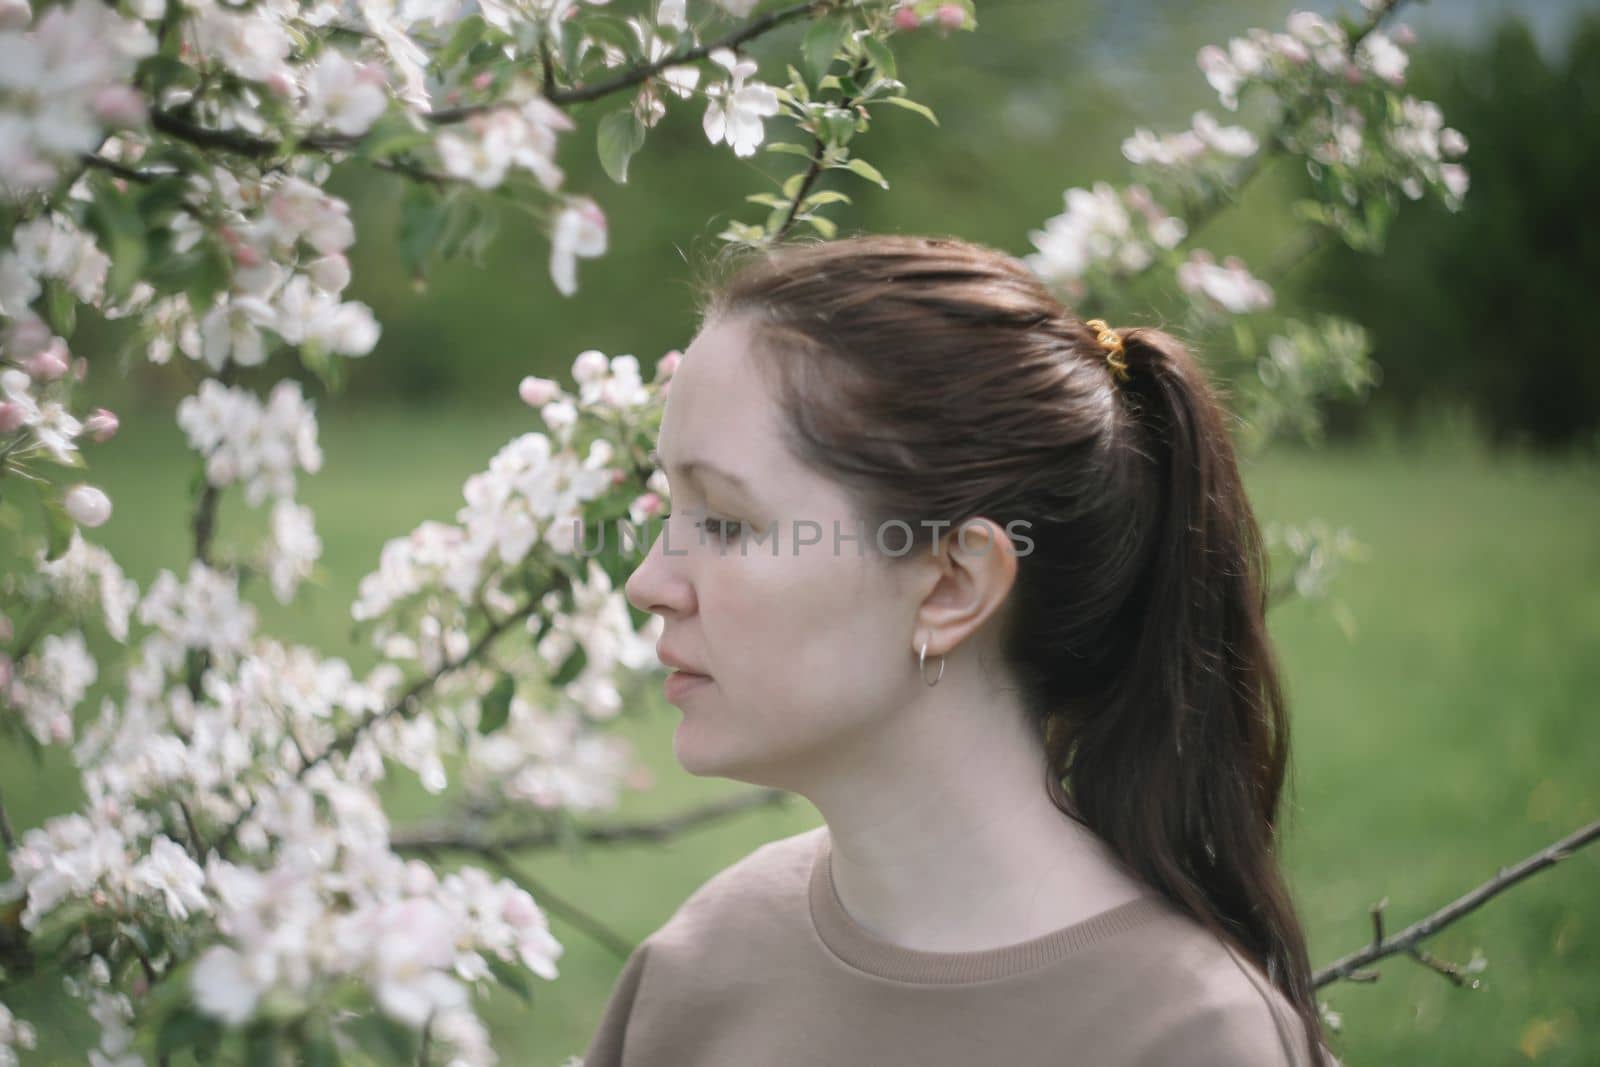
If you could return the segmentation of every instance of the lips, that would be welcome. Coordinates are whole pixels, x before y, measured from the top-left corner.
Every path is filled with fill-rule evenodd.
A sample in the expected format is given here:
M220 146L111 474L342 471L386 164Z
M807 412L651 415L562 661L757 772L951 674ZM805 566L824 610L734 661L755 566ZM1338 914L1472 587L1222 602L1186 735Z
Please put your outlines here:
M656 649L658 657L663 664L685 674L703 677L710 677L695 665L658 645Z

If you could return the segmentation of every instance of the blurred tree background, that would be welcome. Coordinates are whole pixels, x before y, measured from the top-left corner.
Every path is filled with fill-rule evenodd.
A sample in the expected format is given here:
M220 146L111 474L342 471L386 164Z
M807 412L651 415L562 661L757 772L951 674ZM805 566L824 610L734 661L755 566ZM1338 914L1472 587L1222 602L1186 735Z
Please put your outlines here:
M1370 405L1338 402L1329 414L1332 426L1353 431L1377 411L1411 424L1427 406L1448 402L1470 409L1493 442L1556 447L1595 441L1600 428L1600 337L1587 321L1600 281L1600 202L1594 197L1600 165L1600 9L1573 20L1564 58L1544 55L1524 21L1504 20L1483 42L1467 47L1426 46L1414 52L1407 85L1417 96L1438 101L1449 123L1467 136L1471 185L1463 211L1455 216L1431 203L1399 212L1384 255L1372 257L1337 247L1306 268L1296 286L1295 301L1317 302L1360 321L1372 331L1375 357L1385 376Z
M1483 6L1417 4L1402 14L1419 32L1407 89L1440 105L1448 123L1467 134L1472 187L1460 215L1432 205L1404 205L1382 258L1329 247L1296 267L1278 287L1282 312L1340 311L1370 327L1384 378L1371 403L1336 404L1328 422L1333 436L1359 435L1374 420L1410 422L1442 406L1465 410L1499 441L1593 445L1600 420L1600 359L1580 316L1600 274L1600 209L1588 195L1600 153L1600 4L1532 0L1481 23ZM352 297L371 303L385 329L376 351L352 370L341 406L455 404L514 411L516 382L528 372L564 377L574 355L586 348L637 354L646 365L693 335L692 272L722 244L713 236L733 217L753 219L760 211L743 196L776 189L792 159L760 153L748 161L706 150L698 103L673 108L633 162L626 191L606 180L594 149L594 130L608 107L582 114L558 155L573 187L595 189L610 219L610 251L581 265L579 294L564 299L548 284L547 242L520 211L502 210L496 238L477 263L469 252L436 267L424 282L407 272L397 211L406 183L386 174L348 169L331 187L352 201L359 220ZM1196 108L1225 116L1194 64L1195 52L1256 25L1279 26L1289 7L1273 0L1210 0L1177 6L1092 0L987 0L978 33L948 42L928 32L899 40L901 77L940 117L937 131L914 113L884 108L860 149L892 183L888 192L836 171L823 179L856 199L837 213L842 232L944 232L1023 254L1031 250L1026 233L1060 210L1063 189L1124 176L1119 143L1140 124L1162 131L1183 128ZM1248 192L1244 209L1226 212L1205 227L1203 243L1268 272L1289 226L1298 173L1280 160ZM190 391L189 374L130 360L125 382L100 382L105 403L135 407ZM755 54L770 62L796 48L793 31L758 40ZM773 120L768 140L803 140L786 123ZM1302 4L1330 15L1336 2ZM1523 19L1539 20L1540 44ZM1238 120L1253 118L1248 98Z

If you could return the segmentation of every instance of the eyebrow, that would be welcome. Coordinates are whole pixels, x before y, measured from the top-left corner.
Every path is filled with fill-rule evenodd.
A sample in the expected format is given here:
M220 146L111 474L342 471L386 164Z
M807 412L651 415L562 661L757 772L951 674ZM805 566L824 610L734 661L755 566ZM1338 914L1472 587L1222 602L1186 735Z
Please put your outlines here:
M754 495L751 485L741 476L708 460L691 458L677 468L684 473L699 471L715 474L737 487L749 495ZM657 449L651 449L648 455L650 462L658 467L666 467Z

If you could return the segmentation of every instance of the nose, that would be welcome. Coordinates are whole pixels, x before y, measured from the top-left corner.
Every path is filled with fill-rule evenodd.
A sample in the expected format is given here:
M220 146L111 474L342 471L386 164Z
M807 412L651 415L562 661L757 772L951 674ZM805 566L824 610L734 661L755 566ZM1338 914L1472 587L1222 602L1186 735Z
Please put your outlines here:
M679 616L690 613L693 609L694 599L693 588L687 577L678 571L674 563L678 558L675 552L670 560L662 550L665 531L664 526L638 565L625 583L624 592L629 603L639 610L662 616Z

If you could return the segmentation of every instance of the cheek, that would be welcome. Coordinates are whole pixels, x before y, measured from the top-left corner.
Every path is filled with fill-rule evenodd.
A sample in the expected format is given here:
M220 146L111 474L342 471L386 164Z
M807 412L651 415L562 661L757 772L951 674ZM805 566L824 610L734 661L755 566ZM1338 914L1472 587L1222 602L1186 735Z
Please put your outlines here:
M848 554L837 556L813 546L794 556L786 551L774 559L766 548L763 555L717 561L719 571L700 586L699 606L713 672L725 683L724 693L741 713L795 723L855 717L865 708L876 707L905 664L905 649L892 621L893 603L870 567L873 561Z

